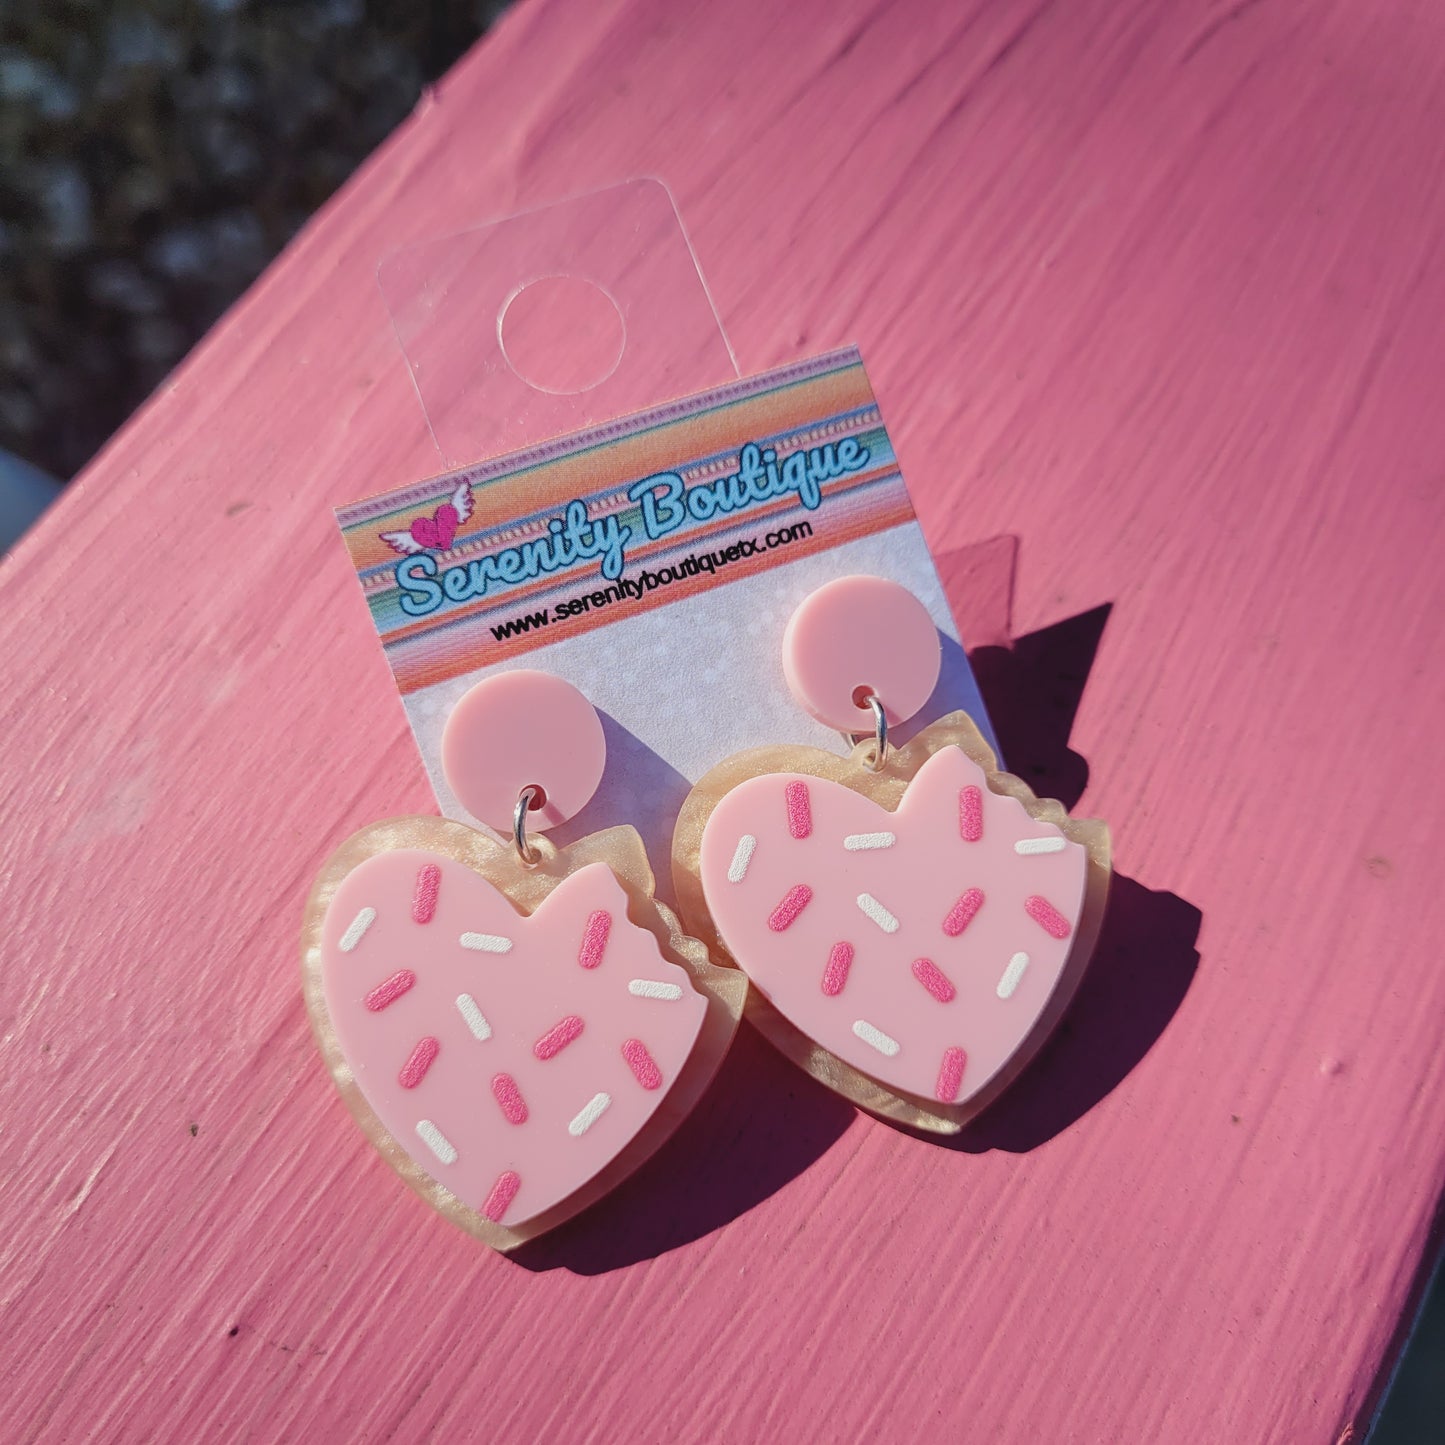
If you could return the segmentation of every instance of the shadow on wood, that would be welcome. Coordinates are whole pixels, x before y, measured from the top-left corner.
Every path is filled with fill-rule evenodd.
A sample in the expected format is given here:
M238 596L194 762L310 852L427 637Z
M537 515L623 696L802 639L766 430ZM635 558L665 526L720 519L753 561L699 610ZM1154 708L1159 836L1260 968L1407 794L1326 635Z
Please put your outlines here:
M1017 640L1011 647L981 646L970 652L970 660L1001 745L1006 769L1020 777L1041 797L1056 798L1072 811L1084 793L1089 772L1086 760L1068 745L1079 703L1113 604L1107 603Z

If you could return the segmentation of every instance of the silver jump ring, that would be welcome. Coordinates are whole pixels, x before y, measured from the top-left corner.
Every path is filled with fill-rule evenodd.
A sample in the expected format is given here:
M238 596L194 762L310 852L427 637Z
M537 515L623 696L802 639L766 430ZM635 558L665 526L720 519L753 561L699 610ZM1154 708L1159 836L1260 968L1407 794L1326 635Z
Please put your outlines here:
M885 763L888 749L888 725L885 711L879 697L869 692L865 697L864 702L873 713L875 747L872 759L867 765L870 771L875 772L881 771ZM857 746L860 735L845 731L842 735L851 748Z
M526 835L526 817L533 799L542 791L535 785L528 785L521 790L513 814L513 840L519 858L524 866L531 867L540 861L541 854L528 842Z
M875 749L872 761L868 763L869 770L873 772L881 771L885 763L888 749L888 723L883 705L876 695L868 693L865 700L873 714L874 720Z

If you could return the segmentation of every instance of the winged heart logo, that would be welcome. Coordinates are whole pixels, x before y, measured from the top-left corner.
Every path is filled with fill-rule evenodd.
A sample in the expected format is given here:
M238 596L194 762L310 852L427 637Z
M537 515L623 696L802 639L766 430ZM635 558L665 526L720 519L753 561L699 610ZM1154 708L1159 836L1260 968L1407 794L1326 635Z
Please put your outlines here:
M381 539L399 554L410 555L422 553L428 549L443 552L450 548L460 525L469 520L474 509L471 482L464 480L455 489L449 501L441 503L431 515L415 518L409 529L381 533Z

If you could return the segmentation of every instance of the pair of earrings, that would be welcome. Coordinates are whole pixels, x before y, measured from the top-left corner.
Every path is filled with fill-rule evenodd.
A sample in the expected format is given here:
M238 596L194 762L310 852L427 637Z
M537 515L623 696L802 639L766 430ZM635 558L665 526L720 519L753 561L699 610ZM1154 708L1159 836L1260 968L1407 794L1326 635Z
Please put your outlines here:
M712 768L689 793L676 822L672 870L683 921L659 900L640 835L624 824L557 849L540 832L576 814L597 789L606 757L602 728L593 707L565 680L528 670L499 674L476 685L453 710L443 735L442 765L457 799L508 843L448 820L420 816L374 824L345 842L321 872L307 906L303 951L304 993L322 1052L351 1110L386 1160L439 1211L498 1249L510 1249L578 1212L639 1166L672 1132L712 1079L744 1011L787 1057L866 1110L920 1130L955 1133L1024 1068L1073 997L1099 929L1110 870L1105 825L1076 819L997 768L991 749L964 712L943 716L898 748L888 734L924 707L940 674L939 636L923 604L893 581L852 576L823 586L801 604L785 631L783 667L792 693L812 716L849 737L846 756L794 745L749 749Z

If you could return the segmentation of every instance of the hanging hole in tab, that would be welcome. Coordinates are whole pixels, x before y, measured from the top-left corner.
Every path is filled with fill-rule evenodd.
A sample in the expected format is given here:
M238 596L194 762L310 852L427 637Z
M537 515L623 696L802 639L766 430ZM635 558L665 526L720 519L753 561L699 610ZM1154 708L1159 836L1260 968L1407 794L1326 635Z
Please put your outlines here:
M534 279L510 291L497 316L498 343L510 369L536 391L554 395L572 395L592 390L613 375L621 361L626 342L626 327L621 308L610 292L594 281L577 275L555 274Z

